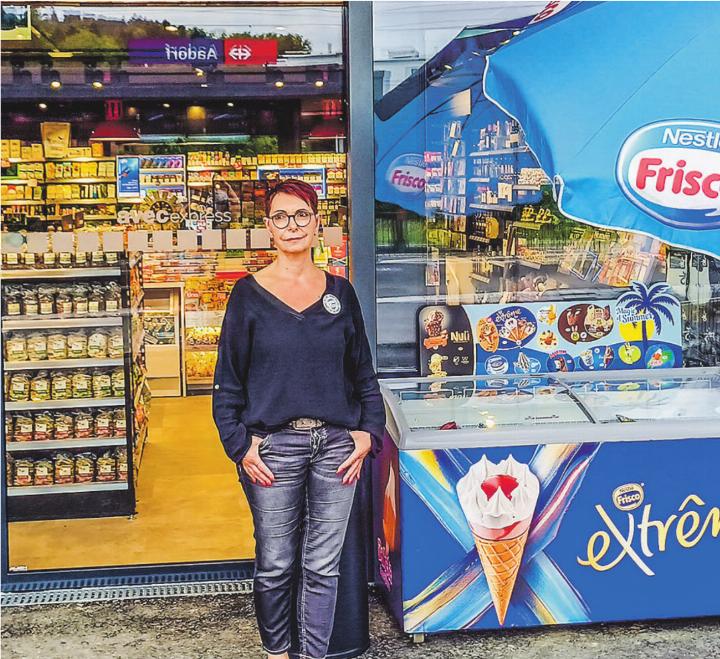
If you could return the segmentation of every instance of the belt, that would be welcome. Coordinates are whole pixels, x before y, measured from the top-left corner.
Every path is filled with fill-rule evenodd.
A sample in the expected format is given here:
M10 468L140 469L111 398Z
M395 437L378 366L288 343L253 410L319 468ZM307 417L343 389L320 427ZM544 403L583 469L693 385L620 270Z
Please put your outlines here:
M324 421L318 419L306 418L300 418L289 421L286 426L295 430L309 430L318 428L326 424Z

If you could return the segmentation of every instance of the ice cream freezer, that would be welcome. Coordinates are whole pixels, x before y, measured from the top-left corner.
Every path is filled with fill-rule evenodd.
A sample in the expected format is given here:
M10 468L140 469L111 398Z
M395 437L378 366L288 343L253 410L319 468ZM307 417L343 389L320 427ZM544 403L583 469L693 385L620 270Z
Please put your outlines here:
M373 463L376 579L403 631L417 635L445 631L712 615L720 614L720 478L720 369L668 369L617 373L495 377L469 376L384 380L381 385L388 417L384 447Z

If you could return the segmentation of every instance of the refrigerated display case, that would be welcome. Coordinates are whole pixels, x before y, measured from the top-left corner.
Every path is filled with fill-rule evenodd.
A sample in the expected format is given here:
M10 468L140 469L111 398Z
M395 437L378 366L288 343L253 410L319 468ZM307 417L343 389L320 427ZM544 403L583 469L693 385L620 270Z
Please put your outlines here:
M388 418L383 450L373 462L375 576L404 632L415 634L458 630L710 615L720 612L717 595L720 579L716 567L720 538L720 496L716 472L720 451L720 369L669 369L628 373L567 373L521 377L466 376L387 380L380 382Z

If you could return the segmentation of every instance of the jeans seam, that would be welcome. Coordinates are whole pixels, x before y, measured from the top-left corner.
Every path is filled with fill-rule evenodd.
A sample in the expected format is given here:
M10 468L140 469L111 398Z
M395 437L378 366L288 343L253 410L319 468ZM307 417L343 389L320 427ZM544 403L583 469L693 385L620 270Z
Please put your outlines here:
M308 518L304 528L305 537L303 538L303 542L301 554L300 577L301 586L300 599L300 620L298 621L300 630L300 642L302 654L307 654L307 643L305 623L305 602L306 588L305 565L307 544L309 536L309 523L310 519L309 508L309 495L307 485L305 491L305 501L307 514Z
M287 645L284 649L278 650L270 650L263 645L265 644L261 644L262 649L269 654L282 654L280 653L286 652L290 649L291 645Z

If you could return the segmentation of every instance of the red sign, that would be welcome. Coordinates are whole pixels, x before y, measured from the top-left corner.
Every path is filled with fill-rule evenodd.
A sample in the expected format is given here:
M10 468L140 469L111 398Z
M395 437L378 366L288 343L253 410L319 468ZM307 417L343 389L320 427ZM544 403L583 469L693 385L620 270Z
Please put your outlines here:
M273 64L277 63L278 49L278 44L276 40L264 39L224 39L225 65L238 66Z

